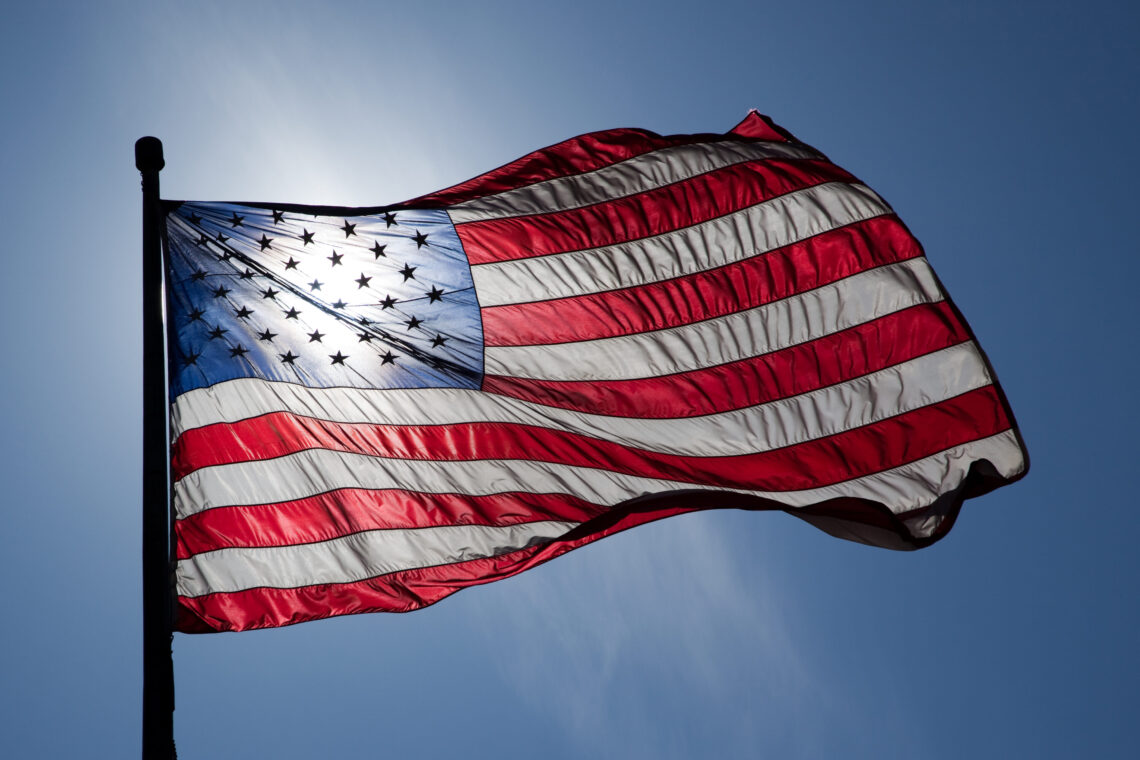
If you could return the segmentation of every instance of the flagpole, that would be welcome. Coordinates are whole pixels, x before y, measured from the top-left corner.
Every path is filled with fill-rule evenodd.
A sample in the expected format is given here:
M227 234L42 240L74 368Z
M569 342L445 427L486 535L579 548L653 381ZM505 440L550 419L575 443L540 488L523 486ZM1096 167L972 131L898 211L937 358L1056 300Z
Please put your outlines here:
M144 760L176 758L173 731L174 690L172 652L172 570L170 562L170 525L168 486L166 371L163 298L162 217L159 188L159 172L165 166L161 141L154 137L142 137L135 143L135 163L142 176L143 213L143 444L142 556L143 592L143 711L142 756Z

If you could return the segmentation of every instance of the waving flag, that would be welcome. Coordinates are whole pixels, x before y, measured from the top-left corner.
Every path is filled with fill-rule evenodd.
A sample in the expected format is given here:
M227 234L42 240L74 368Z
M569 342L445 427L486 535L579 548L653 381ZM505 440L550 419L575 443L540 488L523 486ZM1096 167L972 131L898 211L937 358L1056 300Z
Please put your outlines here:
M1022 476L1028 462L1007 404L967 325L944 293L917 243L882 198L755 112L728 134L663 137L633 128L587 134L547 148L450 189L398 205L358 209L264 204L166 202L168 315L178 628L187 632L254 629L356 612L413 610L466 587L510 576L605 535L666 516L714 507L786 510L838 536L893 548L919 548L945 535L964 500Z

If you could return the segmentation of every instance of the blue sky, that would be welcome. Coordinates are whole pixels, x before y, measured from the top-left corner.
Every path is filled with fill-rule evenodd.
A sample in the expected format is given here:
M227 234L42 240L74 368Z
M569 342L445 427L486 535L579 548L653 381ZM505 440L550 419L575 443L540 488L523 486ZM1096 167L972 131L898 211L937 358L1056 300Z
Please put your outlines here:
M5 758L136 756L141 712L139 533L141 448L140 197L131 146L144 133L165 141L164 197L359 205L393 203L461 181L534 149L586 131L631 125L665 133L726 131L755 106L877 189L909 224L995 365L1028 444L1033 466L1026 480L967 505L950 537L923 552L901 554L839 542L784 515L713 512L664 521L601 542L510 580L461 593L430 609L406 615L359 616L242 634L175 638L176 736L182 758L432 757L669 758L706 757L1133 757L1140 753L1132 718L1140 706L1135 481L1137 245L1133 236L1140 11L1120 2L754 2L372 3L38 3L7 10L0 32L2 251L0 331L3 480L0 586L5 611L0 632L0 733Z

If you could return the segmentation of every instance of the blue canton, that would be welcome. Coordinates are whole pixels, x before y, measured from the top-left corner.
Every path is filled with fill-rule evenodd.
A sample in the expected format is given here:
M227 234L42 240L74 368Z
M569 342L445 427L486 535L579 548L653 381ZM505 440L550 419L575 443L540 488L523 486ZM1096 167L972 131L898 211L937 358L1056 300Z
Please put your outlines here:
M172 203L167 213L167 300L172 339L169 354L171 398L190 390L245 376L309 386L371 388L478 387L483 371L482 329L470 268L446 210L401 210L382 212L307 213L303 206L280 209L236 204Z

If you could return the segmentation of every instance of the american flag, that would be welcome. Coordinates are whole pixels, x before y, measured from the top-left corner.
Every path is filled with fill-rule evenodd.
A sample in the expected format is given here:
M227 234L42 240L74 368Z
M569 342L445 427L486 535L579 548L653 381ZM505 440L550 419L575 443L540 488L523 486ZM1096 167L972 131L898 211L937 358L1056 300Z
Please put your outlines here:
M367 611L406 611L429 605L464 587L510 576L598 538L662 517L708 508L783 509L844 538L894 548L919 548L945 535L964 500L1021 477L1028 462L1007 403L963 318L948 300L915 240L881 197L755 112L727 135L662 136L623 128L584 135L544 149L448 190L389 207L353 208L164 201L178 630L193 632L253 629Z

